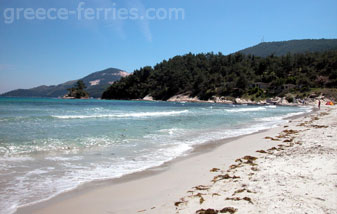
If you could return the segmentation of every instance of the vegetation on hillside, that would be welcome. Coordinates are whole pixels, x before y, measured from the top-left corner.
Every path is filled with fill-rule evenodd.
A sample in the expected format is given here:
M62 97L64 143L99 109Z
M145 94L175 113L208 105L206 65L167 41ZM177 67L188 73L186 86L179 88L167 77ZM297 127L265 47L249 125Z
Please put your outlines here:
M83 81L84 80L78 80L75 85L76 86L68 89L67 88L68 92L67 97L72 97L77 99L84 98L89 98L89 94L85 91L86 86Z
M244 55L240 53L231 54L226 56L220 53L194 54L189 53L183 56L177 56L167 61L166 60L152 67L147 66L135 71L132 75L128 76L113 84L103 93L102 99L140 99L147 95L151 95L154 99L161 100L166 100L171 97L178 94L187 94L206 100L214 96L236 97L249 96L255 98L263 98L277 96L283 96L289 92L299 92L304 93L308 91L312 88L337 88L337 50L318 53L290 54L278 57L273 55L264 58L251 55Z
M266 57L272 55L272 54L276 56L281 56L285 55L289 53L293 54L297 53L316 52L320 52L332 50L337 50L337 39L304 39L302 40L295 40L275 42L263 42L255 46L244 49L240 51L238 51L246 55L253 55L262 57Z
M110 86L112 82L117 81L123 76L128 74L120 69L113 68L109 68L104 70L92 73L80 79L84 82L87 87L86 90L90 95L92 97L96 98L100 98L105 90ZM0 95L0 96L17 97L61 97L67 94L67 89L74 86L78 80L72 80L61 84L49 86L45 86L45 85L28 89L19 89L11 91L5 93ZM95 82L97 84L91 84Z

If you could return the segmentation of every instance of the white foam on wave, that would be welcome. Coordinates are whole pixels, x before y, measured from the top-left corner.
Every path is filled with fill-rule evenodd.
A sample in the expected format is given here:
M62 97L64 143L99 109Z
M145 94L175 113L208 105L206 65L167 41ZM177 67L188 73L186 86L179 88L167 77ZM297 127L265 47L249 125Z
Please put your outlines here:
M243 112L258 111L262 111L267 109L264 107L254 107L252 108L243 108L231 109L227 109L224 111L231 112Z
M141 156L130 159L121 158L120 160L115 160L113 165L111 162L102 163L97 165L84 166L65 161L61 163L67 170L69 172L56 179L50 174L48 174L52 168L44 168L32 170L19 178L19 181L12 181L20 183L16 187L17 192L11 196L5 204L0 201L0 213L11 213L15 212L18 207L27 206L48 200L64 192L70 191L76 188L81 184L97 180L103 180L117 178L127 174L143 171L150 168L159 166L173 159L182 155L192 148L190 145L184 144L176 144L172 145L165 147L145 153ZM40 176L34 180L34 182L28 184L33 186L35 188L28 189L24 187L31 181L28 179L32 176ZM35 198L35 200L30 202L27 200L22 201L22 197L29 199L32 195L35 197L40 194L40 199ZM0 195L0 199L4 199L4 195ZM11 208L7 206L6 203L11 204Z
M3 156L5 157L0 157L0 162L20 162L33 161L34 159L34 158L27 156Z
M284 116L284 118L287 118L300 115L306 113L304 112L298 112L294 113L290 113Z
M181 111L177 111L157 112L138 112L134 113L116 114L104 114L84 115L52 115L52 117L60 119L78 119L97 118L134 118L153 117L171 116L183 114L189 112L188 110L183 110Z
M281 121L285 121L283 122L287 121L286 118L287 118L300 115L307 113L308 113L313 109L306 107L302 107L304 111L298 112L289 113L281 116L275 116L262 118L258 118L254 119L257 121L274 122Z
M276 121L280 121L284 119L286 117L284 116L271 116L273 117L258 118L254 120L259 121L263 121L267 122Z
M18 191L17 195L11 195L11 200L6 202L6 206L2 206L0 201L0 210L4 207L4 212L9 213L14 212L17 206L37 203L38 201L27 203L29 201L21 201L23 196L28 196L35 191L34 194L39 194L44 196L40 201L49 199L63 192L72 190L81 184L95 180L109 179L123 176L123 175L145 170L149 168L159 166L166 162L183 155L187 154L192 150L193 146L215 140L239 136L256 132L276 126L285 121L282 118L293 116L299 114L303 114L303 112L295 112L282 117L270 117L260 123L245 127L234 129L220 129L209 132L205 130L191 135L191 138L186 137L185 129L174 128L162 129L158 131L162 134L156 136L161 138L150 140L155 141L164 142L161 146L147 152L145 151L141 156L130 159L130 157L122 157L118 160L111 161L103 164L94 162L90 165L85 166L80 163L75 163L71 161L82 160L82 156L66 157L49 157L45 159L54 161L63 166L68 170L63 176L56 179L48 174L45 169L33 171L27 177L34 175L35 176L42 175L43 179L34 183L35 190L30 190L23 186L18 186ZM187 113L188 109L183 111L157 112L144 112L113 115L112 117L143 117L168 116ZM260 111L267 110L265 107L239 108L239 107L228 112L233 112ZM178 139L173 137L183 132L184 140ZM74 117L59 119L77 119L78 115L69 115ZM50 192L45 192L46 187L51 187ZM88 115L84 118L92 118L97 116ZM171 144L166 144L169 138ZM23 185L22 181L18 184ZM9 207L9 203L11 207L7 209ZM104 141L102 144L105 145Z
M49 168L43 169L41 168L40 170L39 168L31 171L27 173L26 172L26 176L39 175L47 173L51 170L55 168L52 167L47 167Z
M189 143L193 145L197 145L213 141L224 139L232 138L254 133L264 130L276 127L285 121L277 121L269 122L265 122L256 124L241 128L220 130L215 131L211 132L207 132L207 135L204 133L199 136L191 141Z
M177 128L176 128L171 128L167 129L162 129L157 132L164 133L164 134L167 133L170 135L172 135L179 132L179 133L185 130Z
M73 161L82 160L83 158L83 156L79 156L67 157L55 156L57 157L46 157L45 159L53 161Z

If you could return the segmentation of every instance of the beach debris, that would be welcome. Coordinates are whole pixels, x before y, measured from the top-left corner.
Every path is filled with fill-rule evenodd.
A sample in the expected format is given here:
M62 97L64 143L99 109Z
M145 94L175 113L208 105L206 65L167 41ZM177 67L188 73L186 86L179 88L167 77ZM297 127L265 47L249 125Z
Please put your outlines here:
M217 193L213 193L212 196L212 197L216 196L220 196L221 195Z
M286 142L284 143L288 142L291 142L295 139L293 138L289 139L287 139L282 142Z
M235 214L233 213L237 212L238 209L237 209L233 207L226 207L220 210L210 209L210 208L206 210L205 209L201 209L196 211L196 214L218 214L219 212L222 213L226 213Z
M243 163L248 164L255 166L256 164L253 162L259 158L255 157L247 155L248 156L243 156L245 157L241 158L247 161Z
M142 212L145 212L147 210L146 209L137 211L138 213Z
M313 128L328 128L328 126L322 125L312 125Z
M298 126L305 126L310 122L306 121L308 122L299 123L301 124L297 125Z
M252 198L247 197L243 197L245 198L241 198L244 200L249 202L249 203L253 204L252 200L250 199Z
M235 162L239 162L242 163L243 161L239 158L235 160Z
M290 143L287 145L284 146L286 147L290 147L294 146L294 143Z
M196 213L197 214L218 214L218 210L210 209L204 210L206 209L199 209L201 210L197 210Z
M286 138L288 136L284 134L278 134L280 135L277 136L275 137L280 139L281 138Z
M217 168L213 168L209 171L212 172L217 172L221 169Z
M235 169L239 167L241 167L241 163L236 165L234 164L229 167L231 169L229 170Z
M255 152L262 153L268 153L264 150L258 150Z
M201 196L206 194L199 193L195 195L192 196L195 197L199 197L200 199L199 200L200 205L201 204L206 200Z
M205 201L203 197L201 195L200 198L199 203L201 204Z
M233 198L227 197L225 200L239 201L242 200L248 201L249 203L253 204L252 200L250 199L252 198L246 197L241 198L239 197L231 197Z
M285 129L287 130L283 130L283 132L289 135L292 134L296 134L300 131L289 129L291 130Z
M246 155L248 156L244 156L243 159L249 161L253 161L259 159L257 157Z
M228 175L230 174L227 174L223 175L218 175L214 177L212 181L215 182L220 181L218 180L233 179L237 179L241 177L237 176L233 175L235 176L232 176Z
M189 193L192 195L193 195L194 191L190 190L186 192Z
M228 197L224 199L227 200L238 201L243 200L239 197L230 197L232 198Z
M193 187L194 189L199 190L207 190L211 187L208 186L201 185Z
M222 209L221 208L220 213L228 213L232 214L236 212L237 212L238 209L237 209L233 207L226 207Z
M325 201L326 200L318 197L316 197L314 198L321 201Z
M266 137L265 138L265 139L269 139L273 141L279 141L281 140L268 136Z
M252 193L253 192L245 188L237 190L231 195L233 196L237 194L241 193L245 191L248 193Z
M175 202L174 204L176 207L183 203L185 203L185 202L184 198L181 198L180 201Z
M274 150L278 150L277 149L276 147L271 147L271 148L267 150L269 152Z
M246 189L238 189L240 190L236 190L233 194L233 196L236 194L244 192Z

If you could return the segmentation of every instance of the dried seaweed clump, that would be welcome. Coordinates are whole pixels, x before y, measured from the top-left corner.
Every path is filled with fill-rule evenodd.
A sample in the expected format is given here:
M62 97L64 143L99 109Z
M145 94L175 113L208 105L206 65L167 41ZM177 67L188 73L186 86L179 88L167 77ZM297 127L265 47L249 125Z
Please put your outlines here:
M220 210L210 209L204 210L206 209L201 209L197 211L196 210L196 214L218 214L219 212L222 213L226 213L235 214L233 213L237 212L238 209L237 209L233 207L226 207Z
M210 209L204 210L206 209L199 209L201 210L197 210L196 213L197 214L218 214L218 210Z
M237 176L233 175L235 176L232 176L228 175L230 174L227 174L223 175L218 175L214 177L212 181L215 182L220 181L218 180L233 179L237 179L241 177Z
M213 168L209 171L212 172L217 172L221 169L217 168Z

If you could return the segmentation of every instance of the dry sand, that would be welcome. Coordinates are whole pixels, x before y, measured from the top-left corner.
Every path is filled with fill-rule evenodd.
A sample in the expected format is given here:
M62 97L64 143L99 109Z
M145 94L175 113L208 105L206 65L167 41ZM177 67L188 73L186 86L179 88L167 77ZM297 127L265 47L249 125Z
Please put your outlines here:
M281 127L231 140L227 143L221 142L198 148L204 152L197 152L189 157L181 158L161 167L99 184L85 186L74 191L63 194L49 201L32 206L19 209L17 213L73 213L119 213L123 214L142 213L170 214L175 213L195 213L199 210L203 209L209 212L201 211L197 213L215 213L227 207L227 214L236 209L236 213L337 213L337 106L328 107L324 106L321 110L309 116L295 119Z

